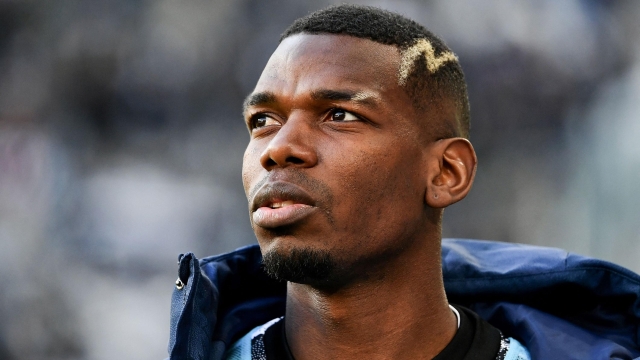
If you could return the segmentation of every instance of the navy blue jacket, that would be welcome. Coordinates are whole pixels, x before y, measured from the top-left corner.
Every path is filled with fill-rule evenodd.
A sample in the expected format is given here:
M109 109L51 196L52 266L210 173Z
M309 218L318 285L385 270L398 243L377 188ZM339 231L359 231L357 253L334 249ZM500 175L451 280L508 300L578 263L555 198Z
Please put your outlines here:
M527 347L533 359L551 360L556 359L640 359L640 276L614 264L573 254L557 249L515 244L475 240L445 239L442 243L442 261L445 289L450 302L468 307L502 331L507 336L514 337ZM261 253L255 244L230 253L198 260L190 253L182 256L179 262L179 279L185 284L174 289L172 300L169 352L171 360L219 360L233 342L256 326L283 315L285 308L286 284L274 281L265 275L261 268Z

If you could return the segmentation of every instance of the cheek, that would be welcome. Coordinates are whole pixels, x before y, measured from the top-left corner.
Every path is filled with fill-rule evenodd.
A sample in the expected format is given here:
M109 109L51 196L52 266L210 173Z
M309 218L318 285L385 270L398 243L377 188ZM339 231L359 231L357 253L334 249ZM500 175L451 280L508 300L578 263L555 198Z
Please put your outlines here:
M247 197L250 195L251 188L256 181L259 173L262 168L260 164L259 157L260 152L257 148L250 143L245 151L243 158L242 171L242 178L244 190Z
M340 157L336 161L339 166L338 188L341 192L335 197L340 200L336 207L339 212L335 217L348 220L341 224L343 229L350 233L360 233L371 239L382 237L397 237L406 230L407 224L416 223L423 211L422 191L415 167L411 165L411 160L415 159L409 150L405 156L402 151L392 152L382 151L362 151L354 152L348 157ZM386 145L384 149L393 148Z

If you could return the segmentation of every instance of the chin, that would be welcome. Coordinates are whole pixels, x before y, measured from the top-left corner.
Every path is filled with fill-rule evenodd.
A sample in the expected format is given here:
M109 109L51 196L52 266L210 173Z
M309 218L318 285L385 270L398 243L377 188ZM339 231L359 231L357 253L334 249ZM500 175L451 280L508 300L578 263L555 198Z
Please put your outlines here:
M286 281L317 286L327 285L333 282L332 279L336 277L337 261L329 251L307 248L309 247L285 249L279 246L274 246L263 253L263 265L266 272L269 276L279 281Z

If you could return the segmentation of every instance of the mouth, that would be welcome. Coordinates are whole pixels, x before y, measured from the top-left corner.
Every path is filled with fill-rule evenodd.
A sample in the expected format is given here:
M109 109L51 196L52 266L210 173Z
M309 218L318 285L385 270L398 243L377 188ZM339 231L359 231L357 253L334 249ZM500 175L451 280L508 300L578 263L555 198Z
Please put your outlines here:
M252 202L251 210L253 223L260 227L270 229L295 224L308 216L316 210L315 202L307 192L297 186L290 183L282 182L275 182L264 185L256 194Z
M286 200L288 201L274 202L268 205L266 205L272 209L277 209L293 205L295 204L295 202L291 200Z
M289 182L277 181L267 183L260 188L254 196L251 202L251 212L254 212L260 208L266 208L277 209L292 206L299 204L311 206L315 206L316 202L305 190Z

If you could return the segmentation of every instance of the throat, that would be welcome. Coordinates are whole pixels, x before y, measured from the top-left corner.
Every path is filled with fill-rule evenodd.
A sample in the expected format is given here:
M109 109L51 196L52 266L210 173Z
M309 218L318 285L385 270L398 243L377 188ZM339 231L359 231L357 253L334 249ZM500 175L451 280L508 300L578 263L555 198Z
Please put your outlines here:
M319 292L307 285L288 283L287 305L284 325L289 347L296 360L319 359L374 359L433 358L448 344L456 333L458 320L447 304L443 286L441 291L424 291L417 296L413 288L406 292L396 285L389 287L383 285L373 290L365 286L329 294Z

